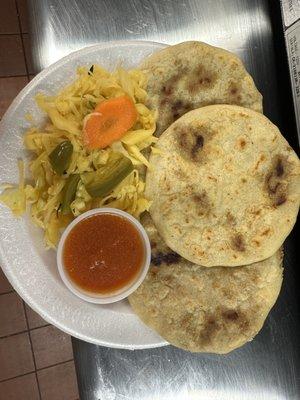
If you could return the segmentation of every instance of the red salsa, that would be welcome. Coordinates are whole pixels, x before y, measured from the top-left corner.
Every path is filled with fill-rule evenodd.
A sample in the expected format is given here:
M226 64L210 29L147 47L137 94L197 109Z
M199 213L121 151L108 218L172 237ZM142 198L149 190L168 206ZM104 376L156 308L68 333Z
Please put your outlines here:
M145 256L143 241L138 231L132 223L123 217L106 213L91 216L79 222L70 232L65 241L63 251L63 261L65 269L70 278L79 288L92 293L107 294L112 293L126 286L137 277L143 264Z

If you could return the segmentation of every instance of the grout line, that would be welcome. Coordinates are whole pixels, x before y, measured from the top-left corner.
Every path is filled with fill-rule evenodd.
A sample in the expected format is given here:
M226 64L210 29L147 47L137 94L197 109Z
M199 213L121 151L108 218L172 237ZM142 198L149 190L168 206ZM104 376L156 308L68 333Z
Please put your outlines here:
M2 295L6 295L14 292L14 289L13 289L9 290L10 291L0 293L0 297Z
M51 324L46 323L46 324L36 327L30 328L28 323L28 329L16 332L8 335L0 336L0 340L3 339L5 339L9 337L14 336L32 331L38 330L38 329L47 327L51 325Z
M28 82L29 80L29 71L28 66L25 49L23 36L21 22L20 15L18 7L17 0L15 0L15 4L17 12L18 18L19 27L20 33L21 42L23 51L23 55L24 57L26 70Z
M75 360L74 359L71 359L64 361L45 367L43 367L35 371L33 370L29 372L15 376L10 378L6 378L6 379L0 381L0 383L5 382L21 377L35 373L36 377L37 378L37 373L37 372L41 371L54 367L67 363L68 363ZM39 386L38 379L37 379L37 384L39 389Z
M28 335L31 349L33 359L34 367L35 371L34 371L36 379L38 390L39 395L39 399L42 400L41 392L39 383L38 379L37 374L36 362L34 353L33 348L31 336L30 332L29 327L28 319L25 304L26 303L22 300L24 312L25 314L26 323L28 331Z
M48 323L44 323L46 324L37 327L29 328L29 331L32 331L37 330L41 328L48 327L46 326L50 326L52 325Z
M44 367L38 369L37 372L50 368L58 366L63 364L68 363L75 360L74 359L73 357L72 359L70 359L56 363L55 364Z
M18 36L22 33L21 32L17 32L15 33L0 33L0 37L3 36Z
M0 341L2 339L4 339L15 336L21 334L27 333L28 332L27 328L26 330L18 331L20 332L15 332L15 333L3 336L0 337Z
M0 79L11 78L25 77L27 78L29 77L25 74L26 75L22 74L20 75L0 75ZM33 75L32 73L31 75Z
M9 378L7 378L3 380L0 381L0 383L6 382L11 380L25 376L32 374L36 373L35 372L33 369L32 371L22 374Z

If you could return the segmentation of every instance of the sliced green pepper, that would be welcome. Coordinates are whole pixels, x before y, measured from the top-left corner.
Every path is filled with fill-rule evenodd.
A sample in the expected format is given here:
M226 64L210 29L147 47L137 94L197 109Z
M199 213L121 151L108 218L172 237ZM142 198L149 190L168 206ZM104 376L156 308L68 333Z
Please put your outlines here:
M53 169L58 175L62 175L68 168L70 164L73 151L73 146L71 142L67 140L62 142L58 145L56 147L50 154L49 157L50 163Z
M86 191L88 192L91 197L103 197L107 195L122 181L130 174L134 168L132 162L127 158L122 155L116 154L111 156L106 165L96 171L82 174L81 178L85 186Z
M68 214L71 212L70 205L75 198L77 187L80 180L80 176L79 174L69 175L63 191L63 196L61 206L61 211L63 215Z

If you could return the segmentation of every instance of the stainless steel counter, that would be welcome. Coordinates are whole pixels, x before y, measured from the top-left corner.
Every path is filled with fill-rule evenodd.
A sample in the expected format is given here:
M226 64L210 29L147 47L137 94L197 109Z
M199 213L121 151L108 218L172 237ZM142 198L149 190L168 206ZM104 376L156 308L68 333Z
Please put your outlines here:
M273 33L268 0L258 0L101 0L29 0L34 63L37 71L72 51L90 44L115 39L133 39L152 40L171 44L190 39L201 40L234 51L242 58L264 96L265 114L280 126L288 140L295 145L296 139L287 72L281 61L282 54L274 53L274 47L279 48L281 24L277 17ZM170 346L151 350L129 351L104 348L74 340L73 344L77 369L81 400L147 400L187 399L196 400L295 400L300 399L300 346L299 342L300 318L297 303L295 271L299 268L296 261L296 232L286 242L285 277L282 292L263 329L253 342L226 356L207 355L203 354L196 355L181 351ZM270 4L278 8L278 2L274 0Z

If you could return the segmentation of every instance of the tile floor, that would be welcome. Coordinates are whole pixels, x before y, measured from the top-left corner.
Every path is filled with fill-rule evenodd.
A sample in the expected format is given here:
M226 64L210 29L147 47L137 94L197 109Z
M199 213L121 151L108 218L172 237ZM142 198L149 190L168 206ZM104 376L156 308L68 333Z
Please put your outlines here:
M24 303L8 282L0 267L0 400L75 400L79 398L73 356L72 346L70 337L47 323ZM29 81L34 73L31 62L30 51L30 39L28 33L28 23L26 5L26 0L0 0L0 118L2 117L12 100Z

